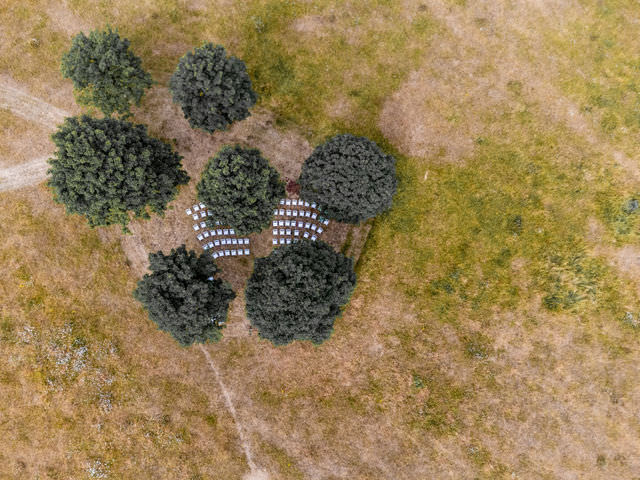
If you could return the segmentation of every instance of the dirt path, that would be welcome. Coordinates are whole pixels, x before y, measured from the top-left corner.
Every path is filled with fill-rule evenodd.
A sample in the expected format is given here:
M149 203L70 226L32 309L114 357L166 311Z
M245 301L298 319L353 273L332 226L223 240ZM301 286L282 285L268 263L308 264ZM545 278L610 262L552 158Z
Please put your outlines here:
M263 470L257 468L253 458L250 446L245 436L244 430L239 420L229 392L223 382L219 372L208 352L201 344L200 348L204 355L211 369L214 373L224 397L228 409L232 416L237 429L238 436L246 457L250 471L244 478L244 480L269 480L269 474Z
M52 131L59 124L71 114L5 83L0 83L0 108L9 109L12 113L29 121L35 122ZM13 190L37 184L45 179L48 166L47 162L48 156L42 156L21 164L0 169L0 191Z
M23 118L40 124L46 127L53 129L64 120L64 118L70 116L68 112L53 106L44 101L30 95L18 89L5 84L0 84L0 108L8 109L17 115Z
M47 163L47 157L41 157L18 165L0 169L0 192L3 191L13 190L37 184L46 178L46 173L49 166Z

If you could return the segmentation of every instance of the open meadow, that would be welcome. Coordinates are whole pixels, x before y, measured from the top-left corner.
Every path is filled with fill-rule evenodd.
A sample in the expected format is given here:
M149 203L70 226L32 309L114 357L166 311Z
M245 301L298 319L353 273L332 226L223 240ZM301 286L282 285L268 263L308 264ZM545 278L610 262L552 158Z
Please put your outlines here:
M0 480L73 479L415 480L420 479L640 479L640 120L640 5L630 0L209 0L5 0L0 5L0 455ZM197 243L184 209L195 201L195 185L206 162L225 143L257 147L284 177L297 178L303 160L328 136L346 132L367 136L396 158L399 184L392 209L359 229L334 224L327 240L357 261L358 284L330 339L318 346L300 341L278 348L249 330L242 291L234 301L221 342L183 348L157 329L131 293L146 267L148 252ZM191 178L163 217L131 221L129 236L116 226L91 230L83 217L67 216L45 185L46 159L55 150L49 136L64 117L88 111L76 104L71 82L60 75L60 59L75 34L109 24L120 31L157 82L133 111L133 119L176 147ZM181 55L206 41L217 42L245 61L259 99L249 118L213 135L191 129L166 87ZM252 268L253 257L218 261L235 290L242 289ZM270 248L268 233L251 236L255 254L266 255Z

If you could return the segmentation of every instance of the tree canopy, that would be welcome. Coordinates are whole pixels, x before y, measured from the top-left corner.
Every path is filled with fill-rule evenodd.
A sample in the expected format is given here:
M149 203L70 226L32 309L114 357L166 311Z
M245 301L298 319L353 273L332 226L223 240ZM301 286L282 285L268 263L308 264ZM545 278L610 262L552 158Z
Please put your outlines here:
M267 227L280 198L284 196L285 191L284 184L280 179L278 173L260 153L258 149L247 149L237 146L224 146L216 156L210 159L197 186L198 200L205 203L212 214L211 218L233 227L242 235L259 231Z
M189 177L181 167L181 156L165 143L148 135L146 127L110 117L99 119L84 116L67 118L52 136L57 149L53 158L49 159L51 167L48 171L50 178L48 184L53 190L55 200L65 205L68 213L76 213L86 216L91 227L115 224L128 225L130 210L136 215L148 218L147 205L153 213L163 214L168 203L176 196L178 186L189 182Z
M299 182L301 186L301 197L309 201L313 201L322 206L327 216L343 222L359 223L390 208L397 184L394 157L381 151L376 143L364 137L358 137L348 134L341 134L333 137L323 144L317 147L304 163Z
M172 249L170 255L165 255L160 251L149 254L149 258L151 274L147 274L139 281L133 296L141 302L148 312L150 319L156 323L159 329L168 332L183 346L219 340L222 336L220 323L226 321L229 303L235 298L235 294L228 283L214 277L220 270L205 254L198 255L192 250L187 251L184 244L176 249Z
M257 259L246 289L246 304L248 317L253 325L258 329L260 337L267 339L278 345L286 344L296 340L310 340L315 343L320 343L329 338L333 329L333 324L342 307L348 300L355 286L356 278L352 260L340 253L335 252L332 247L321 241L313 242L305 240L274 249L269 256Z
M80 103L97 107L106 115L110 115L114 112L127 113L131 103L139 104L145 90L152 86L152 78L141 66L141 60L129 49L130 41L122 38L108 26L105 31L97 30L90 32L88 38L83 32L73 37L71 49L62 56L61 68L63 76L72 80Z
M182 57L170 81L170 88L175 102L181 105L184 115L192 127L202 129L210 133L219 130L225 130L235 121L242 120L250 115L249 109L257 102L257 94L253 91L250 78L243 61L233 56L228 56L223 46L206 43L202 47L196 48Z

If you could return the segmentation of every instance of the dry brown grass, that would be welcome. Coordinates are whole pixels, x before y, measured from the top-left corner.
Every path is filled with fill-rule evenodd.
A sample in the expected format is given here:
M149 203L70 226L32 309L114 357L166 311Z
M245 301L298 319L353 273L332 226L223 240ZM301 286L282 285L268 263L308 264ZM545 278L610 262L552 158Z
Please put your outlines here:
M48 136L49 131L41 126L17 116L7 109L0 109L0 168L3 168L26 162L34 158L42 157L51 154L54 147Z
M638 312L637 238L616 233L594 204L618 190L620 205L638 191L630 141L599 131L600 113L586 113L579 95L568 95L564 77L556 67L585 61L548 46L570 24L594 17L591 6L570 2L488 2L427 0L387 3L330 2L295 4L289 21L282 3L256 2L249 4L160 2L144 7L117 1L114 8L75 0L67 6L82 22L65 14L42 27L29 15L8 26L13 43L0 47L22 56L31 30L53 40L67 26L119 21L142 48L144 58L165 80L169 65L188 47L206 37L227 41L238 50L249 49L242 37L265 21L265 58L248 58L251 68L275 89L264 102L280 114L275 117L263 110L226 133L210 136L190 130L162 87L155 87L135 115L157 134L176 143L193 178L222 144L238 142L258 147L283 175L294 177L311 147L297 129L276 128L274 118L303 119L305 136L316 138L348 127L377 135L376 124L393 146L417 158L399 157L401 188L394 211L377 219L359 265L359 284L331 339L319 347L302 341L279 349L248 333L241 292L235 300L223 341L207 347L229 388L258 464L279 479L386 479L449 478L508 479L637 478L640 388L637 326L619 313ZM100 240L77 219L64 217L42 188L0 196L0 262L9 279L0 283L3 301L0 357L8 360L0 373L1 417L11 419L0 427L6 446L0 454L0 474L10 478L80 478L95 461L108 462L111 478L242 478L246 462L213 376L198 351L182 350L153 328L129 295L150 251L196 241L184 210L194 199L193 181L180 195L165 218L133 223L134 236L122 237L115 229ZM596 293L573 310L554 313L542 307L541 282L547 274L533 246L567 241L572 234L584 241L586 258L604 264ZM70 88L45 68L30 77L38 58L27 57L12 73L34 95L54 94L52 104L71 109ZM325 239L357 257L369 225L358 231L333 223ZM241 289L251 269L251 259L224 259L221 263L234 288ZM504 234L505 208L525 212L523 238ZM394 41L436 22L431 42ZM74 373L72 355L79 355L76 337L88 342L87 366ZM252 239L254 252L265 255L271 247L268 232ZM229 11L224 38L217 37L216 11ZM520 162L529 166L504 179L499 170ZM318 113L289 111L305 97ZM377 50L367 43L372 37L398 47ZM578 262L574 276L580 290L587 267ZM493 256L506 246L516 252L506 262ZM254 16L246 26L234 12L245 9ZM453 278L443 291L434 291L434 281ZM559 254L573 254L574 244L557 247ZM472 201L486 202L486 218ZM64 42L49 44L56 56ZM111 399L112 409L104 412L104 400ZM121 238L131 266L117 243ZM338 79L328 89L325 78Z
M0 384L3 448L0 457L0 477L16 479L49 478L90 478L89 468L101 462L111 478L192 478L199 475L209 478L239 478L245 469L243 455L233 437L233 425L217 392L217 386L199 353L181 348L156 330L130 295L135 279L117 242L104 243L79 220L65 218L61 207L52 205L42 188L1 195L0 257L3 265L1 325L2 379Z

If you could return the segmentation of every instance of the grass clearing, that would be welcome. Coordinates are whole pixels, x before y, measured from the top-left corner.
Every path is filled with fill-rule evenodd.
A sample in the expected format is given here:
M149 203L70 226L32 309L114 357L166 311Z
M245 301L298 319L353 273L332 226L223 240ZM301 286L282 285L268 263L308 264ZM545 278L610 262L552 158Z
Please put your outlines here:
M216 478L240 477L245 468L243 455L228 433L233 426L213 383L203 379L210 375L202 361L189 366L198 353L180 349L153 327L130 295L134 281L118 243L104 243L77 219L63 218L62 209L47 202L34 202L33 197L47 197L42 190L2 194L0 212L2 224L0 256L5 274L0 286L2 300L0 347L3 359L0 393L3 399L0 416L6 420L0 428L5 444L0 462L0 473L7 478L92 478L91 471L103 470L111 478L129 478L159 475ZM214 414L217 422L209 421Z
M164 1L149 5L72 0L67 7L79 24L118 26L159 82L165 83L182 53L205 40L219 41L247 61L264 106L274 112L282 130L297 124L312 143L342 130L369 135L398 158L400 189L393 210L376 220L358 266L359 284L330 341L320 346L298 343L277 349L253 336L231 336L208 348L229 387L258 462L276 478L480 478L632 478L640 468L637 457L640 395L638 372L638 282L634 273L611 266L610 252L637 252L637 185L615 165L614 147L634 158L635 107L636 7L619 1L569 7L566 34L542 20L537 7L519 4L515 19L491 11L502 6L449 1L452 12L469 12L482 35L459 28L477 44L468 49L430 14L440 2L305 2L252 1L241 4ZM240 478L246 469L234 429L210 372L197 352L178 349L147 320L129 295L136 279L117 244L101 239L76 218L65 218L43 189L0 196L0 264L10 277L0 285L4 301L0 329L3 367L0 394L12 400L1 407L9 446L0 456L0 473L15 478L109 475L113 478ZM0 52L0 66L36 94L60 88L59 104L71 104L70 86L57 76L57 59L71 38L46 11L47 3L33 1L27 10L12 3L0 11L4 18L17 17ZM458 163L444 163L438 150L412 157L386 139L378 126L384 101L416 70L415 82L429 85L424 98L411 95L398 111L429 132L431 118L440 122L451 144L470 141ZM608 145L582 138L562 122L551 121L544 95L533 98L516 62L511 76L500 73L501 40L513 39L521 64L534 60L599 128ZM135 113L188 151L188 168L196 171L217 143L171 129L166 118L177 113L157 98L160 88ZM45 39L28 59L25 41L36 33ZM411 104L424 99L428 116L409 116ZM265 141L285 168L287 154ZM507 37L512 25L528 27L520 35ZM231 316L240 323L240 308ZM356 233L344 232L356 244Z

